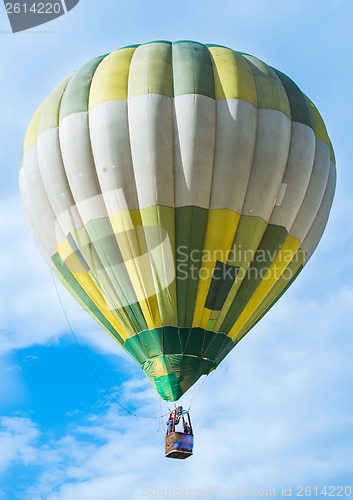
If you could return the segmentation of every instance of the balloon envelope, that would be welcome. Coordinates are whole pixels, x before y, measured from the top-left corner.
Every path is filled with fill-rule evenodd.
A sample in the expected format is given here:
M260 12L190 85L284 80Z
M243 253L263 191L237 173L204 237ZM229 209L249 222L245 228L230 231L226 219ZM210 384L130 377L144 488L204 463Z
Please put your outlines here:
M174 42L159 41L146 44L126 47L90 61L58 84L36 112L26 134L20 172L20 187L28 221L40 251L67 289L108 334L122 346L142 368L162 398L169 401L177 400L201 375L211 372L273 305L298 275L318 244L327 221L335 189L335 158L323 120L312 103L288 77L256 58L224 47L188 41Z

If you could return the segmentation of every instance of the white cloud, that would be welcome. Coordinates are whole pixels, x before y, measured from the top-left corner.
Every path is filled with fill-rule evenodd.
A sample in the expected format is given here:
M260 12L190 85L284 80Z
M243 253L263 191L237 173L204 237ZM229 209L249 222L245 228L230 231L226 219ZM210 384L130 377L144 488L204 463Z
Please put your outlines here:
M3 472L11 466L19 462L26 466L36 460L38 452L36 446L36 441L40 435L40 432L35 424L27 417L0 417L0 472Z

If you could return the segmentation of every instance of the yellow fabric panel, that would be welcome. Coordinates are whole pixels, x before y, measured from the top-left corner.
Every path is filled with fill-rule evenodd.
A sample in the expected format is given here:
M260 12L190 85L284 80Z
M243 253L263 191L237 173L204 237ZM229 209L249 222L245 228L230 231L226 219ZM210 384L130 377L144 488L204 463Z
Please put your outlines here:
M319 112L311 100L306 96L305 96L311 110L314 122L315 132L316 138L320 140L326 144L331 148L330 141L328 136L326 127L322 118Z
M158 301L155 293L151 295L146 288L146 284L153 284L153 279L152 272L147 250L147 243L144 235L143 224L140 210L132 210L130 211L121 211L114 214L110 217L111 224L115 235L130 279L141 308L144 317L149 329L157 328L162 326L161 320L158 308Z
M211 55L213 63L214 71L216 94L216 99L240 99L248 102L256 106L256 93L254 81L250 70L244 59L241 55L230 49L222 47L209 47L209 51Z
M31 147L37 144L37 134L39 121L44 104L46 101L45 99L36 111L33 116L27 129L25 137L23 150L24 152Z
M65 240L56 244L56 247L60 256L63 260L75 278L80 284L91 299L108 321L119 334L124 341L129 337L126 330L118 320L114 312L109 309L106 301L96 286L88 273L84 268L70 246L68 240ZM74 268L76 272L73 271Z
M232 246L240 217L239 213L226 209L209 210L203 254L196 300L192 327L206 328L212 311L204 307L209 290L216 261L227 263L229 252Z
M219 314L213 331L218 332L231 306L245 276L251 263L259 244L266 229L267 223L259 217L246 216L242 215L240 219L232 248L233 252L232 252L228 261L228 265L238 266L239 270L235 281Z
M136 51L130 69L129 81L128 98L131 99L135 97L147 94L159 94L173 97L172 72L172 47L170 43L156 42L140 45Z
M293 259L300 247L300 241L292 236L287 236L287 237L278 253L264 277L235 324L228 335L233 339L231 340L238 341L237 337L244 326L254 313L266 296L271 290Z
M136 48L130 47L113 52L103 59L103 60L99 65L92 80L89 98L89 110L101 103L110 101L127 100L128 88L128 80L131 60Z
M162 356L160 357L155 357L153 360L153 378L156 378L161 377L166 375L166 364Z

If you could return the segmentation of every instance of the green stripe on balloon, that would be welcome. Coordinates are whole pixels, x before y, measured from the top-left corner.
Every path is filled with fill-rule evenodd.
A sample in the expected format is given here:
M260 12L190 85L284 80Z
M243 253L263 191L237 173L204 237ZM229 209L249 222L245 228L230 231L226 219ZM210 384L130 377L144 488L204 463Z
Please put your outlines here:
M208 211L201 207L178 207L175 212L176 228L176 269L177 293L178 325L181 327L191 327L193 320L198 284L198 278L201 266L202 254L206 230Z
M209 97L215 99L215 87L212 60L207 47L197 42L187 41L182 41L173 44L172 56L173 60L173 95L176 96L187 94L195 94L204 95Z
M74 113L88 111L89 92L93 76L99 64L107 56L105 55L93 59L80 68L73 76L67 86L61 102L59 121L63 120L67 116Z
M284 227L269 225L266 230L262 238L253 260L234 300L221 327L222 332L229 333L235 323L246 306L251 297L262 280L266 271L270 266L286 238L287 232Z
M45 102L40 118L38 126L38 136L46 130L60 126L59 125L59 117L62 99L66 88L69 82L74 74L71 74L62 80L53 90Z
M273 70L281 81L286 91L290 107L291 113L291 118L293 122L303 123L308 126L314 131L314 123L311 111L304 95L296 84L287 76L274 68L272 68Z

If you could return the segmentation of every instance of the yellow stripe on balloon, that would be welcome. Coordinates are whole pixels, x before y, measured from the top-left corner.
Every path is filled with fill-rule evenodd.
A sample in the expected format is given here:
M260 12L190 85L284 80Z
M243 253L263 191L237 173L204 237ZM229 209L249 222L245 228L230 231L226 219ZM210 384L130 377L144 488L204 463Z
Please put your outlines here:
M153 287L153 279L146 241L144 235L143 224L140 210L125 211L118 212L110 216L111 224L130 279L145 320L149 329L157 328L162 326L157 299L155 292L151 293L146 289L146 285Z
M256 106L257 101L255 85L252 74L248 65L242 56L233 50L223 47L214 46L208 48L211 55L214 68L215 85L216 93L216 99L240 99L248 102Z
M24 142L23 152L24 152L31 147L37 144L37 136L38 126L41 114L44 104L46 100L42 102L42 103L38 108L34 114L27 129Z
M242 215L239 222L228 264L239 267L239 271L235 280L230 290L223 306L216 319L213 331L219 332L226 316L245 277L268 224L259 217L246 216Z
M172 44L165 42L157 42L140 45L137 49L132 60L130 69L129 80L128 98L132 99L136 97L148 94L158 94L173 97L172 68Z
M95 106L104 102L122 100L127 100L128 90L128 82L131 60L136 48L134 47L127 47L113 52L103 59L103 60L99 65L92 80L89 98L89 109L91 109Z
M204 308L212 279L213 271L218 260L223 263L227 263L229 252L232 246L240 217L239 213L226 209L209 210L203 254L196 300L195 309L192 326L206 329L211 314L211 310Z

